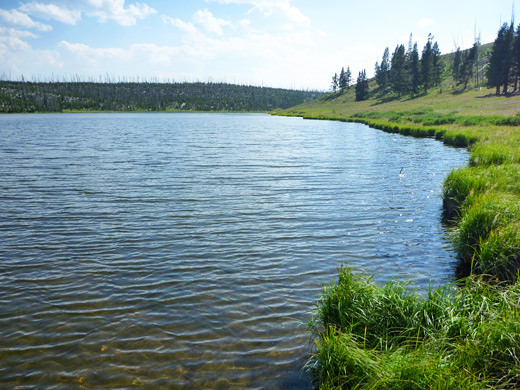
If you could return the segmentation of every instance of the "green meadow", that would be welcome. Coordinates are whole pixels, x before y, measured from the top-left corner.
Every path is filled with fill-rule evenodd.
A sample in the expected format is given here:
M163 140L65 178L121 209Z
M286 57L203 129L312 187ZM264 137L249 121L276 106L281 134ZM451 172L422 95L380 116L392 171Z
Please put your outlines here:
M420 296L400 284L375 285L368 277L354 275L351 270L340 269L338 282L324 288L313 320L308 324L316 342L316 350L308 364L308 369L319 388L372 389L449 389L520 388L520 284L518 276L520 265L520 95L497 96L494 89L473 86L463 91L448 79L426 94L398 98L394 95L383 96L371 80L371 97L357 103L353 89L327 95L318 100L274 113L278 115L299 116L304 118L358 122L388 132L418 137L433 137L451 146L469 148L471 154L467 167L453 171L445 178L443 192L444 217L452 226L452 243L459 256L459 269L453 285L431 290L427 297Z

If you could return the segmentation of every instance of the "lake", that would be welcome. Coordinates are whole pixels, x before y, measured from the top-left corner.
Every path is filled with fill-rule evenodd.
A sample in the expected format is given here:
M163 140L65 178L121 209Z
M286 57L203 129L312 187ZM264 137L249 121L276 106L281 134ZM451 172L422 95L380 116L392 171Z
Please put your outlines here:
M468 151L444 146L441 142L389 134L358 124L279 117L260 114L149 114L45 114L0 116L0 292L0 382L3 388L103 389L107 388L310 389L310 382L302 370L312 348L305 326L319 297L321 285L333 282L341 263L373 275L378 283L393 279L411 281L411 287L425 292L431 280L434 286L453 280L456 261L441 222L441 183L452 168L468 164Z

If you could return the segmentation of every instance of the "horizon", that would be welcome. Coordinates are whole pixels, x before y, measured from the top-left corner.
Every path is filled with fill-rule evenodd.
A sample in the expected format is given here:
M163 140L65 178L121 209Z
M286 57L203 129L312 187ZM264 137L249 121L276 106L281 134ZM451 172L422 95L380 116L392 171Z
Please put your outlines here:
M434 5L418 5L410 0L401 1L399 7L376 0L350 6L338 0L330 1L326 7L317 5L310 0L197 0L179 4L160 0L147 0L140 2L121 0L58 0L22 1L9 5L7 1L0 0L0 75L13 81L50 80L96 80L110 79L166 83L221 83L272 88L320 91L328 91L332 75L350 66L354 80L363 68L371 78L375 62L380 60L386 46L392 52L397 44L407 44L411 33L421 49L431 32L444 55L453 52L457 46L468 48L479 35L483 45L492 42L501 24L515 18L514 1L502 0L491 3L480 0L468 6L441 0Z

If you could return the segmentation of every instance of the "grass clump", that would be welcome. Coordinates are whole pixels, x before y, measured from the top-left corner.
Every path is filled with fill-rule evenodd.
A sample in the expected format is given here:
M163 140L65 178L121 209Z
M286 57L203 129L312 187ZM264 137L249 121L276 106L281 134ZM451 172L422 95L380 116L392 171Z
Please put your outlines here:
M323 288L322 296L313 320L308 325L316 340L316 351L306 366L317 384L321 389L484 389L515 388L520 382L520 284L503 285L490 283L479 277L467 278L463 284L430 289L428 295L424 297L412 292L404 284L391 282L381 287L374 284L369 277L356 275L350 269L340 268L338 283Z

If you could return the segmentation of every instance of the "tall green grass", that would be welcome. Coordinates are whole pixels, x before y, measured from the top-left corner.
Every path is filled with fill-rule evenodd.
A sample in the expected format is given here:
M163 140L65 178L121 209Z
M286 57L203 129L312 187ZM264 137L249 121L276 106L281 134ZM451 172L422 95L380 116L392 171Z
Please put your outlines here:
M340 268L338 282L324 288L315 315L309 326L316 342L316 351L306 366L318 386L323 389L486 389L515 388L520 385L520 284L504 285L491 284L483 279L475 277L467 278L462 285L452 285L430 290L426 297L413 293L404 284L391 282L382 287L376 286L369 277L354 274L350 269Z

